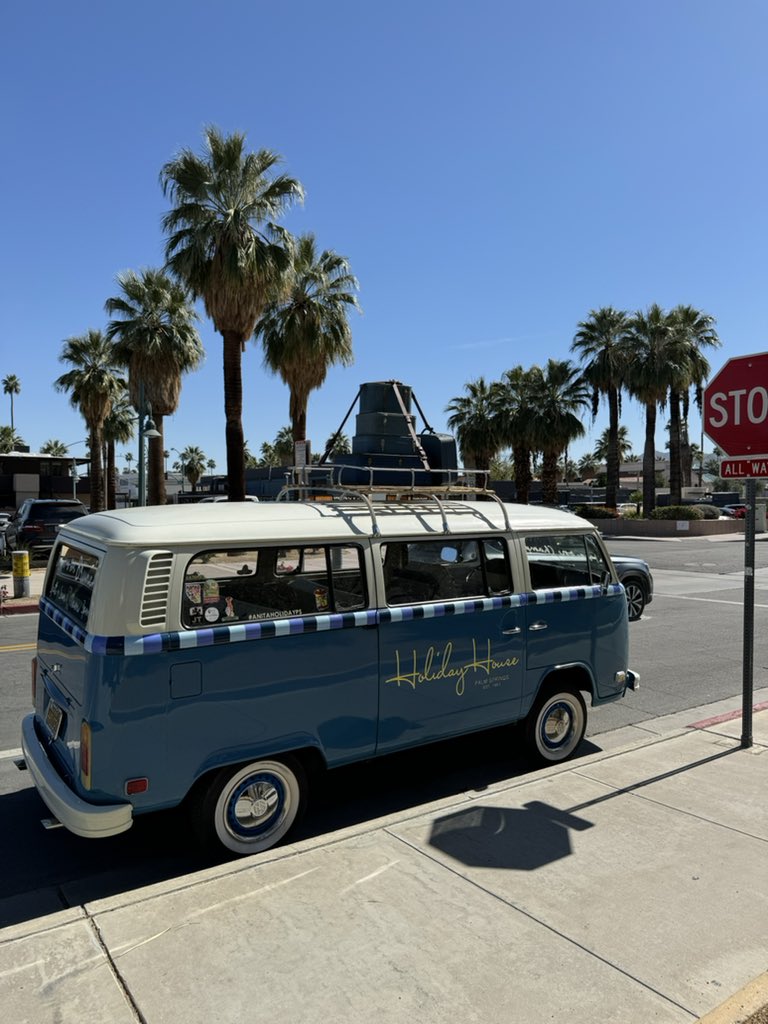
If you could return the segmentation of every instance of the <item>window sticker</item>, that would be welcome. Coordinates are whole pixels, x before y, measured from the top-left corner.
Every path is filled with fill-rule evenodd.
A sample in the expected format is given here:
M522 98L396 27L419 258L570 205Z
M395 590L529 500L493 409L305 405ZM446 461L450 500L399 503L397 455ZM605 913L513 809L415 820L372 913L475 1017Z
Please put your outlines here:
M368 593L364 577L362 548L354 544L330 544L302 547L268 546L256 548L202 551L189 561L182 591L181 621L186 627L198 627L215 622L228 623L273 620L311 615L322 615L362 609L368 607Z

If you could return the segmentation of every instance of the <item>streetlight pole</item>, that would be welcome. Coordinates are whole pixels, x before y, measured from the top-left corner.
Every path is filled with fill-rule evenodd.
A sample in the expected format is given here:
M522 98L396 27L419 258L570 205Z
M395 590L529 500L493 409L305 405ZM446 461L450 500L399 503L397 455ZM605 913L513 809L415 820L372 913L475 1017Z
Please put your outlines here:
M146 506L146 464L145 439L160 436L151 417L151 409L145 399L143 380L139 382L138 434L139 445L138 462L138 503L140 507Z
M71 470L73 493L73 499L77 501L77 485L79 478L77 467L77 461L75 456L70 456L71 462L72 463ZM72 447L76 445L89 443L89 439L85 439L83 440L65 445L67 452Z
M184 462L184 456L178 449L172 448L169 450L176 452L179 456L180 460L181 472L181 493L184 494L184 480L185 476L184 471L185 467Z

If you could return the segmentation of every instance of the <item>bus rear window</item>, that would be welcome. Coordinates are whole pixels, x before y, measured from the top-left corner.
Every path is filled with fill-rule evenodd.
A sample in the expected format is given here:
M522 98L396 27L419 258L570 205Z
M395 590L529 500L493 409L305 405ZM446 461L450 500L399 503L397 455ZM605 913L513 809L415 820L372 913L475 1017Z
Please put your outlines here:
M47 596L58 608L81 626L86 626L100 559L94 555L67 544L61 544L58 548L48 576Z

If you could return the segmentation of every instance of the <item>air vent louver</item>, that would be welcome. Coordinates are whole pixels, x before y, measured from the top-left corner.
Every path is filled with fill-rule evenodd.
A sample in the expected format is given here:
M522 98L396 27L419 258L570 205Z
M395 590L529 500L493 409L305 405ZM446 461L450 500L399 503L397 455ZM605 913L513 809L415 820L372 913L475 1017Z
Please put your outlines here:
M166 627L169 591L173 556L171 552L160 552L152 555L148 564L145 580L142 601L140 621L140 625L160 629Z

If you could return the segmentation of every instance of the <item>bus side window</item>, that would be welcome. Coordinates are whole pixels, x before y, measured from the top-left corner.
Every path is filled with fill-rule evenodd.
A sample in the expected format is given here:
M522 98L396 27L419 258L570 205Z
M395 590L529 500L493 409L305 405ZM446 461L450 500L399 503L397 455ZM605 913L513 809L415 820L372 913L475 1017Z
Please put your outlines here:
M411 542L388 542L384 559L384 574L387 604L398 605L435 600L450 601L510 593L512 585L505 545L497 540L486 540L443 538L439 540Z
M587 537L586 540L587 553L592 584L600 584L611 579L611 573L602 551L600 549L594 537Z
M562 535L535 535L526 537L525 542L532 586L533 590L572 587L581 587L590 584L592 580L590 563L587 556L586 538L584 534Z

